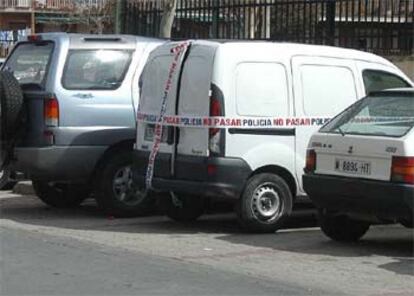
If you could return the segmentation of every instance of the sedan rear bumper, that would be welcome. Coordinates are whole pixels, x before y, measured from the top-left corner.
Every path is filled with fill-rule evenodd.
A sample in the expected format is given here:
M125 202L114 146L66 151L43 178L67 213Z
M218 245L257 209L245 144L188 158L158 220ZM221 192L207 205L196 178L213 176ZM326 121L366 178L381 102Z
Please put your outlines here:
M306 192L317 207L341 212L371 214L384 219L409 219L412 217L414 208L414 185L399 184L382 181L355 179L343 177L329 176L313 174L307 174L303 176L303 185Z

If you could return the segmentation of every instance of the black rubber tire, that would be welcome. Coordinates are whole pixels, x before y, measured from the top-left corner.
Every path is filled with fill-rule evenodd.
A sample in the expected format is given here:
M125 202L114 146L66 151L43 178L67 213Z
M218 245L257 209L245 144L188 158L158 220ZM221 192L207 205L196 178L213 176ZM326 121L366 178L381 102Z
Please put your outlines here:
M414 228L414 218L412 217L411 217L407 219L403 219L399 221L401 225L402 225L407 228L411 228L410 229Z
M17 182L13 181L10 181L9 178L10 174L8 170L4 170L0 172L0 190L12 190L14 186L15 186Z
M191 222L197 220L200 216L204 214L206 206L206 200L201 197L192 195L176 193L170 193L170 194L158 197L158 206L161 212L171 219L178 222Z
M246 231L256 233L273 233L282 227L285 220L291 214L293 206L293 198L289 187L285 180L276 174L267 173L263 173L252 176L248 181L240 199L236 207L239 222ZM268 188L269 187L276 192L279 199L280 206L275 214L269 217L260 214L255 205L257 198L256 191L264 187Z
M359 240L369 229L370 223L363 221L359 221L351 219L348 216L331 213L325 210L319 210L319 215L320 227L324 234L333 240L340 242L355 242Z
M113 189L115 174L121 169L127 166L132 166L132 151L126 149L124 150L118 150L108 155L102 164L98 168L95 183L95 198L99 206L107 215L117 217L133 217L146 215L154 211L155 207L155 199L151 193L144 193L144 190L139 190L142 193L141 199L138 199L136 204L131 205L121 201L117 197L114 188ZM132 187L130 190L137 190Z
M76 184L51 183L43 181L32 180L33 187L36 194L44 203L50 206L57 208L73 208L79 206L90 194L90 190L87 185Z
M21 121L22 121L21 117L23 106L23 93L21 88L17 80L11 72L5 71L0 71L0 90L1 112L1 128L2 140L8 140L15 135Z

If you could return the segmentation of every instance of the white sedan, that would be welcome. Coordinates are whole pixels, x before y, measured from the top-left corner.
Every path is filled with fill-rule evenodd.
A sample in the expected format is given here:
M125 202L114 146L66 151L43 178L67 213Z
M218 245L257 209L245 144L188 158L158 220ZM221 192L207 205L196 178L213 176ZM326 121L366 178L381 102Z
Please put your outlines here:
M333 119L311 138L308 149L307 162L303 179L305 191L319 209L321 226L322 231L330 238L339 241L356 241L364 235L372 223L389 223L398 222L407 227L413 227L414 179L414 89L403 89L399 90L390 90L373 93L351 106Z

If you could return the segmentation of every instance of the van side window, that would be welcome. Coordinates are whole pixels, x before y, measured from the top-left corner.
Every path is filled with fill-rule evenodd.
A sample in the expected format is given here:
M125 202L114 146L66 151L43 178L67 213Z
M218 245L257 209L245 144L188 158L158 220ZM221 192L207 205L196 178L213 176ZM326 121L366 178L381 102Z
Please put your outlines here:
M237 113L242 116L288 116L288 85L287 81L286 70L283 65L275 63L240 63L236 69L236 91Z
M378 91L386 89L395 88L400 88L411 87L408 83L401 78L396 75L384 71L372 70L364 70L363 73L363 79L365 88L367 94L374 91Z
M338 113L357 100L357 94L354 76L353 75L352 70L346 67L326 65L302 65L300 68L300 72L302 85L303 103L304 114L308 116L331 116Z

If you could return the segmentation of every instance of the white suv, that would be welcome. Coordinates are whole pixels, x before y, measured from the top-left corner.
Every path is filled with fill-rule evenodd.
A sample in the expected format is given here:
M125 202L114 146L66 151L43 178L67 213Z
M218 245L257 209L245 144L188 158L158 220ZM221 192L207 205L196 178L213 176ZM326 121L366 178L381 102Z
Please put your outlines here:
M414 176L414 89L405 90L393 90L373 93L350 107L336 117L311 138L307 155L307 162L303 179L304 189L320 210L320 217L322 231L330 238L340 241L356 241L365 234L371 223L386 222L398 222L408 227L413 227Z

